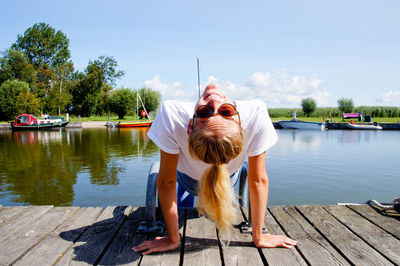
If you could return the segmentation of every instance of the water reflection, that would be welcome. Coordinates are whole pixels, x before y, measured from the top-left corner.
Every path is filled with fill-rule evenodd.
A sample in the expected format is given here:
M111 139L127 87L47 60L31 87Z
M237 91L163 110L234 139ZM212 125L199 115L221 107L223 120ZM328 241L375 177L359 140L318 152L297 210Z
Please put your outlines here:
M89 176L90 183L99 186L114 186L120 184L120 174L125 172L126 166L124 161L143 156L150 157L158 153L158 148L146 137L147 129L128 129L124 130L114 129L110 130L89 129L71 130L41 131L9 132L0 132L0 200L0 204L15 203L38 205L50 204L58 206L67 205L72 205L75 193L73 187L80 176Z
M159 150L147 136L147 129L102 129L70 129L66 130L21 132L0 131L0 205L47 204L57 205L100 206L123 205L144 206L147 174L152 162L159 159ZM389 202L398 195L400 185L398 151L400 147L400 131L368 131L334 130L328 131L278 130L279 141L268 152L266 163L270 180L269 205L324 204L334 204L338 202L363 202L372 198Z
M324 143L324 137L322 136L325 132L324 131L304 130L301 131L297 130L280 130L279 133L278 143L277 145L279 148L278 152L281 154L304 152L306 151L309 152L314 153L318 152L320 148Z
M18 131L12 132L13 135L17 143L26 144L33 144L36 142L40 142L44 144L46 143L53 142L61 142L62 136L62 128L57 130L35 131Z
M273 205L293 204L334 204L338 202L354 202L362 203L372 198L385 202L391 202L394 198L399 196L400 179L398 177L400 166L398 162L398 150L400 146L400 131L370 131L330 130L321 132L300 130L278 130L279 140L277 145L273 146L269 152L266 165L270 179L270 194L269 203Z

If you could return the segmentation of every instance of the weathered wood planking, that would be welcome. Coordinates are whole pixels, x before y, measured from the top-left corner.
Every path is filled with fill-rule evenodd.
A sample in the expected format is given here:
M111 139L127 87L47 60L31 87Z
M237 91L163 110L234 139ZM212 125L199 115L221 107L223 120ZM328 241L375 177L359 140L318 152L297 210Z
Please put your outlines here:
M79 208L76 207L56 207L58 208L53 208L41 216L34 220L29 223L27 223L16 232L12 235L8 236L5 243L0 246L0 260L2 263L9 264L13 263L28 251L28 250L41 241L42 238L52 231L58 226L73 213Z
M268 230L273 234L285 234L298 241L297 247L290 249L281 248L269 249L256 249L251 241L251 235L240 234L238 228L233 228L231 241L229 247L223 247L218 240L214 224L204 217L200 217L195 209L185 210L185 215L179 210L180 233L183 235L181 249L143 256L132 251L131 248L146 239L154 239L155 235L140 235L136 233L137 226L144 218L144 208L121 207L91 208L39 206L23 207L0 207L0 265L14 264L19 265L79 265L178 265L182 262L186 265L260 265L266 263L270 265L385 265L400 264L400 259L397 251L400 244L399 230L400 223L398 219L385 216L368 206L325 206L309 205L294 207L289 206L277 207L270 207L266 214L265 220ZM247 213L248 207L243 212Z
M299 253L296 248L289 249L283 248L276 248L272 249L262 249L262 252L266 259L268 265L308 265L304 260ZM269 233L276 235L283 235L285 234L280 227L269 211L267 209L266 213L265 220L264 220Z
M313 205L305 205L303 206L297 206L297 208L323 235L353 263L357 265L393 265L379 253L354 234L325 210L321 206Z
M17 217L25 211L28 207L19 206L17 207L4 207L0 208L0 229L3 224L9 223L9 220L13 218L13 217Z
M369 206L365 205L348 205L348 207L355 211L378 226L384 229L388 232L395 236L396 238L400 240L400 221L392 217L385 216L376 211L375 209Z
M195 211L192 214L187 216L185 232L184 254L183 261L183 265L221 265L220 244L217 238L216 229L215 224L203 216L200 217Z
M51 232L26 254L14 264L17 265L53 265L73 244L89 225L92 224L99 215L102 210L100 207L95 208L91 207L86 208L80 208L63 222L61 225Z
M229 245L223 249L223 256L225 265L244 265L248 266L257 265L264 265L262 258L258 250L252 242L252 238L251 234L242 234L240 231L240 224L238 226L232 229L231 236L231 241ZM244 221L247 217L243 217L240 213L240 220Z
M62 257L58 262L57 265L92 265L98 262L122 224L131 211L131 207L120 206L118 207L107 207L96 220L79 238L72 246Z
M309 264L314 265L350 265L328 242L325 238L318 233L301 215L293 206L285 206L283 207L270 207L269 210L280 225L284 228L287 235L298 242L296 247L305 258Z
M51 209L54 207L52 206L29 206L25 211L21 213L21 215L11 217L0 229L0 242L6 241L10 237L11 237L22 230L25 230L26 226L42 216Z
M101 265L138 265L140 261L140 254L132 251L132 248L146 239L146 235L141 235L136 232L140 222L144 216L144 207L140 208L134 208L127 218L127 219L123 224L99 263Z
M325 209L348 228L387 258L394 264L400 265L400 241L389 234L384 230L380 228L373 224L345 206L327 206L323 208Z
M142 259L139 265L144 266L163 265L168 266L179 265L181 257L182 244L180 244L180 247L176 250L166 252L156 253L151 254L142 256ZM180 230L179 231L181 238L183 238L184 232L184 226L185 220L187 216L192 217L193 210L188 211L180 208L178 211L178 221ZM157 210L158 220L161 220L161 210L159 207ZM147 240L152 240L157 236L154 234L149 234ZM167 236L166 230L161 236Z

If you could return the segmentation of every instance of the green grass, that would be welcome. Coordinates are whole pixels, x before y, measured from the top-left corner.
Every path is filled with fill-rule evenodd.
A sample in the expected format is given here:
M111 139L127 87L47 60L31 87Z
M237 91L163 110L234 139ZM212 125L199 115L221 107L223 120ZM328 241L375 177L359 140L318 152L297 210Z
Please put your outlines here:
M99 121L109 121L109 119L108 115L104 116L94 116L86 117L72 116L69 117L71 123L72 122L80 122ZM115 115L110 117L110 121L115 122L122 121L126 122L130 122L139 121L139 119L137 115L125 116L124 119L119 119L118 116ZM0 123L7 123L10 121L0 121ZM10 120L11 123L14 120ZM65 117L64 114L63 117Z
M98 121L109 121L109 120L113 122L124 121L124 122L139 121L139 119L137 115L125 116L124 119L119 119L118 116L110 116L110 120L108 116L109 115L105 116L98 116L82 117L80 118L76 116L70 116L70 122L79 122Z
M100 121L108 121L109 119L108 115L106 116L98 116L82 117L80 118L76 116L70 116L70 122L77 122ZM392 118L384 117L378 117L376 118L372 118L372 122L385 123L400 123L400 117L390 117ZM129 122L138 121L138 116L134 115L129 116L125 116L124 119L118 119L118 116L115 115L110 117L110 121L115 122L121 121L125 122ZM304 121L315 122L322 122L322 118L314 117L296 117L299 119ZM343 121L341 117L333 117L333 121L329 117L330 122L345 123L350 122L350 118ZM270 119L274 122L277 122L281 120L292 120L292 116L288 117L280 116L282 117L274 117ZM0 123L8 123L8 121L0 121ZM356 122L356 119L352 119Z
M379 117L375 118L371 118L371 122L386 123L400 123L400 118L398 117L390 117L392 118L384 117ZM297 117L297 119L310 122L323 122L322 118L312 117ZM342 120L342 117L333 117L333 121L329 117L330 122L343 123L347 123L352 119L348 119ZM274 122L277 122L281 120L290 120L293 118L291 117L276 117L270 119ZM358 122L357 119L353 119L353 121Z

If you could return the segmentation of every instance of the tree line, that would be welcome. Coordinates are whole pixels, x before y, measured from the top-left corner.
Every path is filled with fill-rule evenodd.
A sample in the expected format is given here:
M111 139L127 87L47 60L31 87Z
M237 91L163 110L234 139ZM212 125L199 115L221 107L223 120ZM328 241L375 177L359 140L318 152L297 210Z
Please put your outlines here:
M306 117L341 117L343 113L361 113L364 115L369 114L372 118L379 117L400 117L400 107L368 106L354 106L353 100L350 98L341 98L337 101L338 107L318 107L316 102L313 98L309 97L301 100L301 108L269 108L269 115L274 118L281 117L291 117L293 112L296 111L298 116Z
M118 69L118 62L111 56L100 56L94 60L90 60L86 68L82 71L75 70L71 57L69 47L69 40L63 32L55 29L45 23L37 23L25 31L23 35L18 35L16 42L11 45L9 49L2 52L0 59L0 120L9 120L22 113L29 113L38 115L42 113L55 114L68 113L86 117L94 115L104 115L111 112L117 114L121 120L127 114L141 113L144 108L140 103L138 107L136 99L140 96L147 112L155 111L159 105L161 96L159 92L146 88L136 90L129 88L114 88L117 80L124 75L124 71Z

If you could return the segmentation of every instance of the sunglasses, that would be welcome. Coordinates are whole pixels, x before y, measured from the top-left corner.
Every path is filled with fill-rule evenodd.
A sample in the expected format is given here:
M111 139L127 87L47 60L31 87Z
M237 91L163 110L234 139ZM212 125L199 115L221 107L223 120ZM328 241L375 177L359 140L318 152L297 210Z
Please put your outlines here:
M236 109L234 105L227 103L221 105L218 109L216 113L214 113L214 109L212 106L208 105L202 105L198 107L193 117L192 122L192 129L194 129L194 118L198 117L204 119L209 119L210 117L219 115L225 118L229 118L235 115L238 115L239 119L239 126L241 123L239 113ZM234 119L233 121L237 123Z

